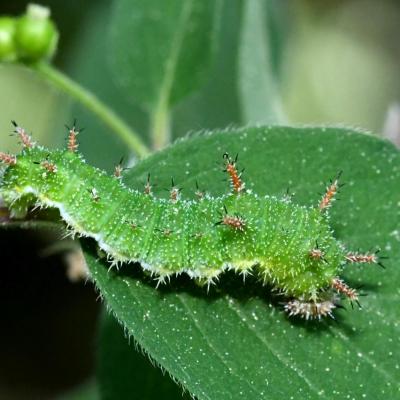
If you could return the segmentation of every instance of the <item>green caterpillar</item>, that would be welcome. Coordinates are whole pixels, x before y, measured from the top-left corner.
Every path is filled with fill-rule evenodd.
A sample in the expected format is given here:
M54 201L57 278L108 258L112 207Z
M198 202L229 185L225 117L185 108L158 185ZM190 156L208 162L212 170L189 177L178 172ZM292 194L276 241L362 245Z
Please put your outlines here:
M49 207L57 210L73 234L94 238L110 260L112 266L121 263L138 262L146 270L156 275L159 283L164 282L169 276L184 273L209 286L226 270L233 270L244 276L251 273L257 275L263 283L271 285L288 299L284 308L291 316L296 315L309 319L329 316L333 318L333 310L339 306L340 293L358 304L358 292L338 277L346 263L374 263L383 266L376 252L364 254L350 252L334 237L327 214L339 188L339 176L330 183L318 206L309 208L295 204L288 198L262 197L247 191L236 165L237 161L224 154L224 165L231 184L231 192L223 197L214 198L197 190L197 201L180 199L180 189L172 185L169 200L155 198L152 194L149 178L143 192L128 189L122 182L122 166L117 166L113 177L89 165L77 151L77 135L79 131L74 125L69 131L68 149L52 151L36 145L24 129L13 123L24 150L16 156L0 152L0 160L7 165L0 188L0 194L13 217L23 217L31 207Z

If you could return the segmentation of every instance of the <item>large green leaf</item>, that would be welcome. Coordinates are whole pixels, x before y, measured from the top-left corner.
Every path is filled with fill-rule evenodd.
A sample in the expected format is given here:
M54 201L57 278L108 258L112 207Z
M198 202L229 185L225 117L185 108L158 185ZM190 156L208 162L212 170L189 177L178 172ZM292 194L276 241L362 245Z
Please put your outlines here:
M184 196L191 197L197 180L200 186L215 194L225 193L228 184L220 182L224 175L215 161L222 161L222 152L239 153L240 166L246 166L245 178L249 189L261 194L284 194L289 186L297 202L303 204L316 204L327 180L341 170L346 184L331 213L331 221L337 237L350 248L367 250L379 247L389 256L386 271L374 266L348 266L344 278L353 286L362 285L369 296L362 298L363 310L338 310L337 321L307 322L288 318L279 307L280 298L271 297L267 290L251 279L244 284L236 276L227 275L209 294L184 277L173 281L170 285L157 290L153 281L141 273L139 266L129 265L117 271L108 271L107 265L87 251L91 273L106 302L127 330L152 358L176 378L181 384L200 399L290 399L399 398L400 378L399 358L400 316L398 304L400 297L399 283L400 233L400 154L392 145L373 136L339 128L278 128L254 128L193 136L143 161L129 172L126 180L131 187L140 188L149 171L160 194L166 195L171 175L182 188Z
M161 370L151 363L147 356L141 352L133 342L128 339L124 333L123 328L118 324L116 320L109 315L104 315L101 324L101 330L99 340L99 349L97 373L102 400L112 400L129 398L150 400L154 399L173 400L178 399L185 400L189 400L190 397L187 392L183 394L182 389L177 386L167 374L163 374Z
M217 16L220 6L220 0L145 0L121 0L116 2L111 21L111 33L109 47L109 56L114 77L120 83L123 93L136 101L149 110L153 110L159 107L167 108L196 88L205 79L213 57L213 49L216 27L218 20Z

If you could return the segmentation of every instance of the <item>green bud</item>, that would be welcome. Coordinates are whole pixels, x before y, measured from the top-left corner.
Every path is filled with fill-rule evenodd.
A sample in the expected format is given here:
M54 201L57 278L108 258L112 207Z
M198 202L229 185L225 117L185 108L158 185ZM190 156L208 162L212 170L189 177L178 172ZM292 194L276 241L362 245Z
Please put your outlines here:
M27 8L26 14L19 18L16 25L15 40L18 56L22 61L34 62L43 59L49 59L54 55L58 40L58 32L54 24L50 19L50 11L48 8L34 4L29 4Z
M7 61L15 61L17 57L16 52L14 41L16 22L14 18L8 17L0 17L0 62Z

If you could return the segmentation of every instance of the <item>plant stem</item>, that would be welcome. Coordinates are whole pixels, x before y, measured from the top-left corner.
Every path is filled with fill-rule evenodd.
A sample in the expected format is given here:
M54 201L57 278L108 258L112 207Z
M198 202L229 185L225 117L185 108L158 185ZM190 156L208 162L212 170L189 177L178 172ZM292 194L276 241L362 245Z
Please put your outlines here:
M170 115L168 106L166 102L160 101L157 106L152 112L150 116L151 120L151 126L152 148L155 150L159 150L166 146L170 141L171 132L170 131Z
M64 74L47 63L38 63L29 66L42 77L56 86L61 90L71 96L91 111L103 121L115 134L119 136L121 140L125 142L128 147L141 158L149 154L149 149L143 142L135 131L131 128L111 109L107 106L92 93L68 77Z

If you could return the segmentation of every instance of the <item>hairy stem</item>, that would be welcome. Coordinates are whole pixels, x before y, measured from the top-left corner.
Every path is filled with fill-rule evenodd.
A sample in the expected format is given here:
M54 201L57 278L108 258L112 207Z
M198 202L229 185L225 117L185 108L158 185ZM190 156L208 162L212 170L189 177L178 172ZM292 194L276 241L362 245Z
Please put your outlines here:
M64 74L47 63L42 62L29 66L34 70L42 77L53 84L61 90L71 96L91 111L103 121L111 130L115 134L135 153L140 157L144 157L149 154L149 149L143 142L135 131L129 126L110 108L97 98L94 94L71 79Z

